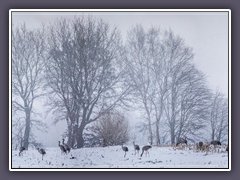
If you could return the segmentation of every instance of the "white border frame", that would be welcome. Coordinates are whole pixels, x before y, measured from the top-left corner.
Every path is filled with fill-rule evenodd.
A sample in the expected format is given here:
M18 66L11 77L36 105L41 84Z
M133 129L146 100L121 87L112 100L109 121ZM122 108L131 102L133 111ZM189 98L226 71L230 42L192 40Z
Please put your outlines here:
M231 171L231 129L232 131L231 124L231 10L229 9L10 9L9 12L9 171ZM12 133L12 111L11 113L12 107L12 100L11 77L11 66L12 68L11 59L12 59L11 54L11 48L12 16L12 12L36 12L34 11L43 12L58 12L56 11L67 12L75 11L84 12L101 12L103 11L108 12L112 12L116 11L121 12L154 12L152 11L159 12L194 12L192 11L199 12L228 12L228 112L229 112L228 116L229 124L228 128L229 128L228 132L229 142L229 154L228 158L229 168L227 169L212 168L206 169L190 169L186 168L182 169L175 168L163 169L154 169L148 168L150 169L143 168L135 169L125 168L119 169L113 168L99 169L95 168L89 169L73 169L69 168L69 169L56 168L42 169L44 168L34 169L21 168L17 169L11 167L12 163L11 141Z

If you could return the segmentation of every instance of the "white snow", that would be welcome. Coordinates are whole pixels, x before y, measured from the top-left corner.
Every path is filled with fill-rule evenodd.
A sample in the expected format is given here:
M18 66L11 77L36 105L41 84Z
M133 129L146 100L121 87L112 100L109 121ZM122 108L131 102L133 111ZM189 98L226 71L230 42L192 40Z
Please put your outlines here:
M103 147L85 148L72 150L69 154L65 155L61 154L60 148L47 148L43 161L41 156L38 151L33 149L24 152L22 156L18 156L19 151L12 151L12 168L228 168L228 156L227 152L223 152L219 153L215 152L210 152L207 154L204 152L196 152L192 150L175 150L171 147L152 147L149 151L149 156L144 153L142 157L134 153L133 147L129 146L129 150L127 153L126 157L124 157L124 153L120 146L115 146L111 147ZM74 157L74 160L69 158Z

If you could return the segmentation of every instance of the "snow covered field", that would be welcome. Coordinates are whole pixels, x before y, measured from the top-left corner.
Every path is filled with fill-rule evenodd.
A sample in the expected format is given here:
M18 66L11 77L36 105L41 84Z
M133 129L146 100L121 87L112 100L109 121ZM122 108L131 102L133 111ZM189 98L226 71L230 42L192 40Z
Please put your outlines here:
M112 147L106 147L84 148L75 150L71 150L71 153L66 155L62 155L59 148L47 148L46 150L47 154L45 156L43 161L41 156L37 150L29 150L24 152L22 156L18 156L19 151L12 151L12 168L228 168L228 156L227 152L217 153L213 153L211 152L207 154L203 152L196 152L192 150L175 150L171 147L153 147L149 151L149 156L144 155L140 158L140 154L135 156L134 152L133 147L129 146L129 151L124 159L124 153L120 146L116 146Z

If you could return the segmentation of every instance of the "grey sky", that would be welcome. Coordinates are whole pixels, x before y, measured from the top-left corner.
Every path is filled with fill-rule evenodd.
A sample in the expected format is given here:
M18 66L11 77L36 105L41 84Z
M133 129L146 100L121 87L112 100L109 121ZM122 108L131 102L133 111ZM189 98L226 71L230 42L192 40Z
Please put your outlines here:
M26 26L30 28L37 28L42 24L47 24L52 23L61 17L69 18L70 19L74 17L86 15L90 15L98 17L116 26L120 29L125 40L128 29L137 24L141 24L145 27L156 26L164 30L168 29L172 29L174 33L178 35L184 39L187 45L193 48L195 56L194 60L198 68L206 74L208 82L210 88L214 90L218 89L227 96L228 90L228 16L227 12L83 12L13 12L12 21L15 27L16 26L25 22Z
M16 26L25 23L28 28L38 28L42 24L47 24L52 23L61 17L72 19L74 17L86 15L90 15L98 17L109 23L118 27L119 28L124 40L126 37L127 31L136 24L141 24L147 28L152 26L159 27L163 30L171 29L175 34L181 36L185 41L186 45L192 47L195 55L194 60L196 65L207 77L209 87L214 90L218 90L227 96L228 92L228 12L93 12L89 13L85 12L84 13L50 12L14 12L12 18L13 25ZM51 139L46 135L39 137L44 144L52 145L56 145L56 141L62 134L64 130L62 128L65 122L61 122L57 127L51 127L49 131L51 131Z

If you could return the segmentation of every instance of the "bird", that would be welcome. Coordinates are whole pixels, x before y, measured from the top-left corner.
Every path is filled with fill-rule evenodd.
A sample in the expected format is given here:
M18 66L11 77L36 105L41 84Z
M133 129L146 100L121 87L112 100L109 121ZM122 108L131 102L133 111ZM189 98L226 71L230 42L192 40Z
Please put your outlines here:
M66 144L64 143L65 139L62 139L62 144L64 147L66 151L66 152L70 153L70 147Z
M176 146L180 145L181 144L186 144L187 146L187 141L186 137L182 138L179 138L176 144Z
M24 150L25 152L26 148L22 146L21 146L19 150L19 156L21 156L23 152Z
M145 150L146 154L149 154L148 150L153 147L149 145L145 145L147 146L143 146L142 149L141 158Z
M70 159L75 159L77 158L71 155Z
M122 150L125 152L124 157L126 156L126 152L128 151L128 147L122 145Z
M139 153L140 148L138 144L137 146L134 141L133 143L135 152L136 155L136 151L139 155Z
M46 153L46 152L43 148L37 148L38 152L42 155L42 159L43 161L43 157Z
M197 146L198 150L203 151L203 145L204 145L202 141L201 140L198 144L197 142Z
M219 145L221 146L221 142L217 140L213 140L213 142L212 140L210 144L213 144L214 146Z
M65 153L66 155L66 150L63 145L60 144L60 141L57 142L59 143L58 146L60 147L61 153Z

